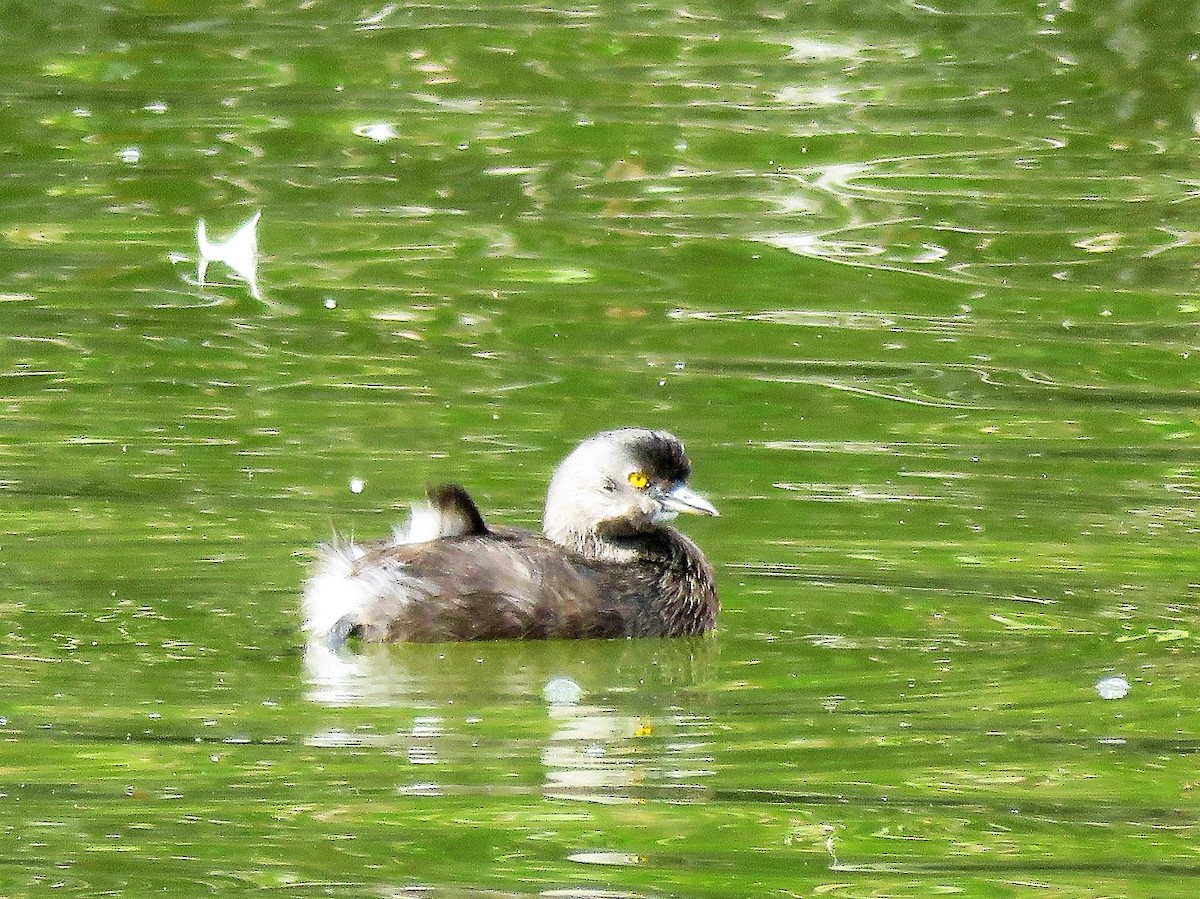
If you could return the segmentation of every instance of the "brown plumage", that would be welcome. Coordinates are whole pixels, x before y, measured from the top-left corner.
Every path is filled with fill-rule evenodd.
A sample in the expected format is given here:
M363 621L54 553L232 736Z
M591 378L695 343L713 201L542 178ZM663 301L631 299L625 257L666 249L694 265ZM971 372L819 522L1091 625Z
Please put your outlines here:
M415 506L410 520L387 541L364 548L348 542L325 547L304 592L305 627L313 636L337 642L351 634L372 641L435 641L515 638L671 636L704 633L712 628L719 608L712 569L696 545L667 524L679 512L717 515L716 509L685 485L691 467L679 441L666 432L628 428L589 437L558 466L548 491L543 536L515 528L488 528L470 496L459 486L430 490L427 505Z

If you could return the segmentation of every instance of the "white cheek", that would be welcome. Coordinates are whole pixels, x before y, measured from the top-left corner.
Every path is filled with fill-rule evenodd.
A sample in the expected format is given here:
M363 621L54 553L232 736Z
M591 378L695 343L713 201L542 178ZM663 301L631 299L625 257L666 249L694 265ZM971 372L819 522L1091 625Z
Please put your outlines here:
M664 524L672 521L677 517L678 513L673 510L666 509L661 506L651 514L650 521L655 524Z

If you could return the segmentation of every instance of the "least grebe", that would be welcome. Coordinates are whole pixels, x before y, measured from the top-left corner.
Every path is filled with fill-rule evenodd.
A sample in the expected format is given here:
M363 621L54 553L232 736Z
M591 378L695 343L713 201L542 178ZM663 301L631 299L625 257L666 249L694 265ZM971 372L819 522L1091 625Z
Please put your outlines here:
M429 490L427 503L414 505L411 516L388 540L368 546L342 540L323 547L303 595L304 627L312 636L337 642L352 634L368 641L452 641L488 639L677 636L705 633L713 627L719 606L712 569L699 547L668 524L681 512L716 516L718 510L686 485L691 465L678 438L664 431L627 428L595 434L584 441L555 469L546 497L542 535L516 528L488 526L464 488L454 485Z

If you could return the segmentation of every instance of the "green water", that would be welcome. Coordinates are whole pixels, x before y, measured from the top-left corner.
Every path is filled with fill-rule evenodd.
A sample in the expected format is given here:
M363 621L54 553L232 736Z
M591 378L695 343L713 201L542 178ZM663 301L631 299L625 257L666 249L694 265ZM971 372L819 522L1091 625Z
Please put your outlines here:
M158 2L8 4L0 31L0 314L0 895L669 896L1195 896L1200 887L1198 598L1200 254L1197 250L1197 11L1191 3L461 4ZM696 487L721 508L720 519L683 522L716 565L724 610L710 640L362 647L338 657L302 645L297 593L314 545L334 530L382 535L429 482L462 481L492 520L536 526L550 469L582 435L623 423L668 427L689 445ZM219 263L196 283L196 220L222 237L260 209L260 302ZM580 689L575 703L550 701L565 677ZM1129 685L1122 698L1101 698L1105 677Z

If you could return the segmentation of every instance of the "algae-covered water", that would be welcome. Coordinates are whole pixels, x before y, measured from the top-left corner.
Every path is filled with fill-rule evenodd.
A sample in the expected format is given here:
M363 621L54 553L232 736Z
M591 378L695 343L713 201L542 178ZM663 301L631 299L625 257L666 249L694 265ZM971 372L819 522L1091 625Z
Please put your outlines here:
M1196 13L1191 3L990 3L362 4L125 2L9 4L0 15L0 315L0 895L592 896L1193 896L1200 887L1197 517L1200 433ZM711 639L365 647L334 655L303 643L296 606L311 548L334 531L383 535L427 483L462 482L492 521L536 527L551 468L585 434L626 423L668 428L686 441L697 487L723 515L681 523L716 565L724 611ZM197 221L219 242L260 210L255 289L217 261L197 280Z

